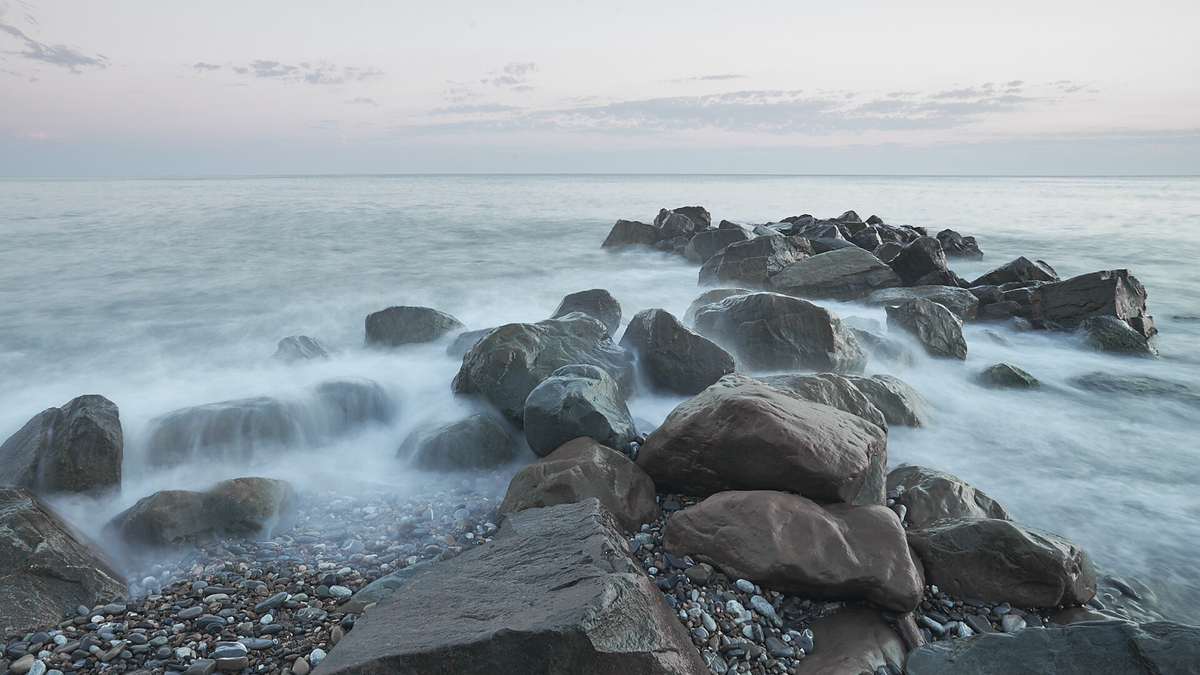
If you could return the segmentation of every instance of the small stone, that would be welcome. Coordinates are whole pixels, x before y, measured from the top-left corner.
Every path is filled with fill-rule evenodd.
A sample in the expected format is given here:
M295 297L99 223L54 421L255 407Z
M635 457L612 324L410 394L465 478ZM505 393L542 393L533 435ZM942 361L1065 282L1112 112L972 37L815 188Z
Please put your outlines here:
M978 615L969 615L965 617L964 622L973 630L977 633L995 633L995 630L987 620Z
M249 659L245 656L234 658L225 658L216 660L216 668L223 671L238 671L243 670L249 667Z
M35 660L31 665L26 675L46 675L47 667L43 661Z
M790 657L794 655L795 649L785 644L780 640L772 636L769 636L763 641L769 655L777 658L784 657Z
M303 658L297 658L292 665L292 672L296 675L308 675L311 669L309 663Z
M743 579L737 579L736 584L737 588L744 593L751 594L755 592L755 588L754 584L747 580Z
M329 588L329 592L332 597L339 600L344 598L348 598L353 594L352 590L344 586L334 585Z
M116 603L112 603L104 606L101 611L104 615L113 615L115 616L124 614L127 610L127 605Z
M322 649L318 648L313 650L310 653L308 657L309 662L314 666L319 665L328 654Z
M1019 616L1011 614L1002 615L1001 622L1001 627L1004 633L1014 633L1027 627L1026 620Z
M261 613L280 607L288 598L288 593L284 592L280 592L257 604L254 609L256 613Z
M248 649L256 651L268 649L274 646L274 642L270 639L256 638L243 638L238 641Z
M179 620L188 620L196 618L205 612L205 607L201 605L197 605L180 611L176 616Z
M710 573L702 565L695 565L686 569L684 573L688 580L692 583L699 586L705 586L709 583Z
M711 633L715 633L717 630L717 625L714 619L706 612L702 611L700 616L703 627Z
M345 629L338 625L333 628L330 634L330 640L332 644L336 646L341 640L345 634Z
M763 617L769 621L774 625L783 625L774 608L766 599L759 595L753 595L750 600L751 607Z

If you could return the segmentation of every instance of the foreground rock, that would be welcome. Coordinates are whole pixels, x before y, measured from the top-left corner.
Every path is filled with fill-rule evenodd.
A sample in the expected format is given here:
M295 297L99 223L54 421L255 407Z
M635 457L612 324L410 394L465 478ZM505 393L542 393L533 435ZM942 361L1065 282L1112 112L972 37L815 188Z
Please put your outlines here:
M897 377L884 374L878 374L870 377L849 376L848 378L883 414L889 425L920 427L928 426L932 416L932 408L926 399L913 387Z
M923 298L942 305L964 321L971 321L976 318L979 306L979 300L970 290L949 286L917 286L909 288L894 288L884 289L871 293L864 301L867 305L878 306L898 305L912 298Z
M327 675L367 672L425 673L450 670L460 674L605 673L708 675L708 670L660 592L630 557L625 540L597 499L579 503L511 513L495 540L416 575L383 602L367 612L322 663L321 672Z
M429 342L439 339L447 334L464 330L465 326L451 315L428 307L394 306L369 315L365 320L367 345L389 346L393 347L408 344Z
M534 388L560 367L575 364L593 365L605 371L617 384L623 396L627 396L633 385L633 370L631 358L625 350L612 342L603 323L582 313L572 313L564 317L531 324L510 324L497 328L478 341L463 358L463 364L452 385L456 394L480 394L507 417L519 423L523 422L526 399Z
M1108 622L1020 631L1012 634L987 634L959 640L945 641L924 646L910 653L907 668L909 675L1065 675L1156 675L1200 673L1200 628L1169 622L1142 623Z
M888 265L868 252L857 247L850 247L831 251L810 257L792 264L771 278L771 285L777 292L798 297L847 301L858 299L875 291L900 285L900 280Z
M907 660L907 650L901 637L892 626L882 619L880 612L874 609L859 607L848 607L833 615L813 623L811 627L817 647L812 655L806 658L798 672L802 674L823 675L827 673L834 675L858 675L862 673L877 673L891 662L902 672Z
M558 369L534 388L525 401L524 418L525 435L531 449L538 455L544 457L572 439L590 437L610 447L625 449L638 435L631 415L615 382L604 370L592 365L568 365Z
M851 381L843 377L829 373L822 373L811 375L790 374L762 377L760 381L793 394L805 400L833 407L855 415L887 431L888 425L885 416Z
M770 278L795 262L814 255L813 247L808 239L778 235L770 235L728 245L704 264L699 272L699 284L706 285L736 284L760 288L768 287Z
M896 326L914 335L931 355L966 360L967 346L962 334L962 322L944 306L923 298L913 298L897 306L888 306L887 311L889 328Z
M738 361L751 369L769 371L806 369L840 373L862 372L868 357L850 330L844 326L836 314L804 300L774 293L755 293L730 297L720 302L699 308L696 313L695 324L697 332L732 350Z
M1086 345L1098 351L1145 356L1157 356L1158 352L1151 346L1146 338L1124 321L1114 316L1105 315L1086 319L1080 325L1077 332L1081 334Z
M456 422L423 427L412 432L404 441L397 453L398 458L412 462L414 466L424 470L449 471L496 468L512 460L517 454L517 445L505 422L488 413L476 413Z
M730 354L710 340L691 331L670 313L660 309L648 309L634 315L619 344L636 355L638 365L650 385L656 389L686 395L695 395L735 369L735 360Z
M576 503L592 498L598 499L626 531L639 532L642 524L656 521L660 514L653 482L648 475L626 456L589 438L578 438L563 445L548 455L520 469L512 480L499 510L501 514L518 512L526 509Z
M922 561L929 582L946 592L992 602L1007 602L1017 606L1049 607L1086 604L1096 593L1096 573L1090 557L1078 545L1054 534L1026 527L1010 521L991 518L961 518L939 522L920 530L909 531L909 541Z
M1034 289L1029 299L1033 317L1042 319L1067 330L1074 330L1087 319L1098 316L1113 316L1123 321L1145 338L1150 339L1157 334L1152 318L1146 314L1146 292L1143 286L1127 269L1089 273L1059 282L1047 284Z
M742 375L729 375L700 394L680 404L648 438L637 456L637 462L653 479L659 488L703 497L726 490L791 490L822 501L883 504L883 475L886 462L886 431L857 416L830 407L805 401Z
M36 415L0 446L0 483L28 488L39 493L101 493L120 488L123 457L123 435L117 406L102 395L86 395L73 399L61 408L50 408Z
M309 360L326 359L338 351L317 339L306 336L290 336L281 339L277 345L277 349L271 358L288 364Z
M121 599L125 593L124 579L94 544L71 530L54 511L29 491L21 488L0 488L0 635L6 636L58 624L79 605L91 607Z
M911 464L903 464L887 474L887 490L899 492L897 502L905 507L906 514L904 520L912 529L922 529L947 519L972 518L986 518L1010 520L1010 516L1000 504L983 492L950 474Z
M622 314L621 306L617 299L604 289L593 289L570 294L564 297L551 317L553 319L561 318L573 312L581 312L600 320L605 326L610 337L614 338L619 327Z
M160 491L140 500L131 508L114 517L105 530L107 536L116 536L125 543L135 545L165 546L212 536L247 536L269 538L289 529L296 518L296 497L291 485L284 481L254 477L225 480L206 492L175 490Z
M688 555L713 565L732 578L742 578L769 588L808 597L832 599L862 598L901 613L915 609L922 597L922 581L905 542L903 529L894 514L884 506L821 505L798 495L763 490L743 492L729 491L711 496L699 504L672 515L664 533L664 547L678 557Z

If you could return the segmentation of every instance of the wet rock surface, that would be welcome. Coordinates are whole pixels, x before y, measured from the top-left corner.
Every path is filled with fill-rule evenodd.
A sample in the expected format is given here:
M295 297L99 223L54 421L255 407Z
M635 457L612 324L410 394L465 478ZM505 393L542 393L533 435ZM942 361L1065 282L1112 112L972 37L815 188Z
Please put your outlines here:
M414 466L427 470L446 471L469 469L493 469L510 461L517 455L518 447L507 422L500 419L493 413L481 412L451 423L430 425L419 428L410 433L397 452L398 458L412 462Z
M887 475L887 486L890 500L904 507L903 521L908 528L919 529L933 525L942 520L961 518L989 518L1005 520L1011 519L1003 506L983 492L950 474L925 467L911 464L902 464Z
M273 359L288 364L311 360L327 359L337 352L337 350L321 341L307 336L300 335L285 337L279 341L276 352L272 355Z
M550 318L554 319L561 318L573 312L581 312L600 320L605 326L610 337L615 338L622 316L621 305L614 296L605 289L592 289L570 294L564 297Z
M453 316L432 308L424 307L394 306L369 315L365 320L366 336L366 344L371 345L394 347L409 344L429 342L439 339L446 335L464 330L465 326Z
M797 374L766 376L758 379L771 386L789 392L805 400L833 407L858 416L887 431L888 423L883 413L849 380L843 377L829 373L822 373L813 375L801 375Z
M637 429L615 381L602 369L589 365L567 365L556 370L531 391L525 402L524 425L526 440L535 454L544 457L567 442L580 437L589 437L612 448L626 448L637 436Z
M806 258L790 265L771 277L771 287L778 292L797 297L848 301L860 298L878 290L900 285L900 280L889 266L860 248L851 246Z
M1030 299L1032 316L1067 330L1073 330L1078 327L1087 319L1099 316L1113 316L1123 321L1145 338L1150 339L1157 334L1152 318L1146 314L1146 292L1144 287L1128 270L1120 269L1085 274L1062 281L1043 285L1033 290Z
M876 306L898 305L912 298L923 298L941 304L965 322L976 319L980 301L970 290L951 286L916 286L909 288L889 288L873 292L862 301L866 304Z
M897 306L887 306L887 312L889 329L893 326L910 333L922 344L931 355L965 360L967 353L967 345L963 337L961 320L945 307L935 302L922 298L914 298L903 302Z
M735 370L736 363L731 355L712 341L690 330L671 314L661 309L642 310L634 316L621 339L620 344L637 356L637 366L654 389L688 395L696 394Z
M869 377L851 376L847 377L883 414L889 425L920 427L929 426L932 416L932 408L926 399L913 387L894 375L879 374Z
M121 488L124 439L117 406L101 395L86 395L75 398L60 408L50 408L34 416L17 432L0 446L0 483L28 488L39 493L101 493Z

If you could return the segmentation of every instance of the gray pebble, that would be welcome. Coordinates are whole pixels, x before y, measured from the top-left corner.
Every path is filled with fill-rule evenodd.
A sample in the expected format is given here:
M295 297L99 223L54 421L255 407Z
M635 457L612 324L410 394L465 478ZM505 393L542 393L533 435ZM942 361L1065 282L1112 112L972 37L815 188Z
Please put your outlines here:
M754 584L747 580L743 579L739 579L735 582L738 589L745 593L750 594L754 593L755 589Z

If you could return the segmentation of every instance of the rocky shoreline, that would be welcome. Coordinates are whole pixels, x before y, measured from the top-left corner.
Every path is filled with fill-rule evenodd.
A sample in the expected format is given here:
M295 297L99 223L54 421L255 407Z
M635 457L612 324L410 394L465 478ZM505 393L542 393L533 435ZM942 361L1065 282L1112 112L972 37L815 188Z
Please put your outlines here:
M1158 619L1147 587L1098 573L1086 551L1061 536L1020 525L994 499L947 473L906 464L887 471L888 428L932 424L931 410L918 391L892 375L863 376L868 363L913 364L925 358L965 360L964 321L1075 333L1081 348L1154 358L1145 289L1127 270L1102 271L1063 280L1045 262L1019 258L969 282L950 270L946 260L984 258L976 239L845 214L830 220L801 215L757 226L712 220L703 207L663 209L652 224L618 220L603 247L650 247L697 263L703 292L682 320L661 309L642 308L619 337L621 303L601 288L572 293L547 320L474 330L432 307L391 307L366 317L364 342L371 350L442 341L462 366L450 387L476 406L463 420L419 425L397 450L397 464L439 476L417 495L377 490L298 492L282 481L244 476L200 492L172 490L146 496L105 528L106 553L71 528L37 495L88 494L100 499L120 487L123 439L117 406L96 394L44 411L0 447L0 528L0 617L5 639L0 672L27 675L95 672L292 673L426 672L923 674L934 673L1200 673L1200 630ZM392 419L393 406L377 382L332 379L289 399L243 399L179 410L153 421L150 464L170 468L203 457L238 461L322 443ZM625 403L638 390L686 397L661 426L644 436ZM294 335L281 341L275 357L284 363L335 356L321 340ZM1194 392L1097 373L1079 387L1160 391L1177 399L1200 400ZM1036 388L1037 376L1002 362L977 374L980 386ZM829 311L824 300L885 307L888 325Z

